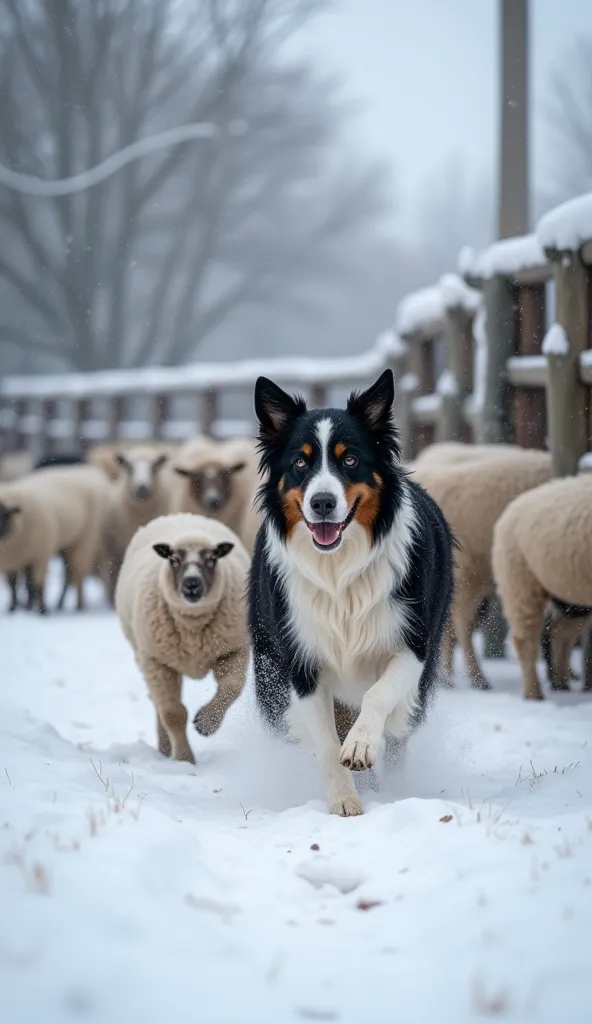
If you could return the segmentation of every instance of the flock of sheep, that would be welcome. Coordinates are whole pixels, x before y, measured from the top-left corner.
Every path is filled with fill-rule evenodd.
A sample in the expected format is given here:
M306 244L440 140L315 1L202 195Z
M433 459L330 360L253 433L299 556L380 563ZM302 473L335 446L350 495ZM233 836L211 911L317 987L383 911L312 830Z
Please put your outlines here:
M181 701L182 675L200 678L212 670L218 685L216 696L196 715L195 726L204 736L216 730L244 684L248 662L245 593L250 556L259 523L253 504L258 482L254 442L244 439L217 441L200 437L179 445L96 446L82 464L45 466L0 483L0 571L8 576L12 611L21 604L45 613L45 584L49 561L58 555L64 563L63 587L57 606L61 610L70 587L75 590L78 610L84 607L83 580L98 575L116 609L156 707L159 749L179 759L193 759L186 735L187 713ZM482 446L450 443L426 447L407 469L441 505L458 542L455 569L455 599L443 651L443 666L450 673L455 642L460 645L473 686L489 687L473 645L473 633L483 602L498 591L522 672L524 698L542 697L536 664L543 643L552 688L569 689L571 651L592 623L592 556L587 527L592 498L592 474L552 481L551 455L507 445ZM200 600L187 603L193 587Z

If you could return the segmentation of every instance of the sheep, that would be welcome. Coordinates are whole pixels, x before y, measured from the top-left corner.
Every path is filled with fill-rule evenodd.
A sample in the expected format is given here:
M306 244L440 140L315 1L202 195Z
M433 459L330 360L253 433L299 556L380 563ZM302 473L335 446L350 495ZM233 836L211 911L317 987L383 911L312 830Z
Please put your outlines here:
M258 470L254 443L246 439L232 439L221 441L204 438L198 438L183 445L177 454L172 467L176 480L171 493L170 511L193 513L215 518L222 522L238 535L247 549L251 553L259 524L259 516L253 506L258 482Z
M513 444L496 443L488 444L472 444L452 441L448 442L437 442L429 445L422 449L415 459L414 464L436 469L468 462L481 461L492 458L507 457L515 455L522 455L528 450Z
M119 479L122 473L122 468L117 456L124 455L142 446L137 442L110 442L93 446L86 455L86 461L102 469L111 480ZM179 443L149 441L145 443L155 452L172 457L179 448Z
M589 524L592 505L592 477L584 474L577 477L554 480L518 497L508 505L495 527L492 558L494 578L509 625L512 639L522 670L524 699L539 699L543 698L536 667L543 616L548 602L557 609L550 622L553 659L551 682L556 688L568 689L569 655L576 638L592 620L592 549Z
M22 451L16 452L8 452L0 457L0 482L7 482L24 477L34 470L34 458L30 452Z
M114 462L118 466L119 476L111 485L109 508L104 527L100 566L100 574L112 602L116 582L126 548L138 528L168 511L169 504L170 480L164 470L169 458L168 453L150 445L141 445L128 450L114 453Z
M11 610L16 609L18 574L25 571L28 588L28 607L45 614L44 587L48 563L54 555L62 554L66 567L64 585L57 607L62 609L69 585L77 589L77 609L84 608L83 581L92 571L108 501L108 484L101 472L92 466L72 466L61 468L41 469L15 481L0 485L0 570L7 574L11 591Z
M491 458L481 463L473 462L436 469L431 466L416 465L413 476L441 506L459 545L455 558L455 592L452 611L452 629L447 630L443 647L444 668L450 675L455 635L462 650L473 688L488 689L489 685L477 660L472 640L475 617L482 600L494 592L491 559L494 525L508 504L518 495L550 479L552 472L551 456L546 452L524 451L521 456Z
M181 701L182 675L201 680L211 670L217 681L217 693L194 717L194 726L201 735L208 736L218 729L227 710L241 693L245 681L248 662L248 640L245 596L249 557L239 538L222 523L200 516L180 513L159 517L137 531L126 552L116 588L115 603L123 632L132 648L156 709L158 748L161 753L179 760L195 762L186 734L187 712Z

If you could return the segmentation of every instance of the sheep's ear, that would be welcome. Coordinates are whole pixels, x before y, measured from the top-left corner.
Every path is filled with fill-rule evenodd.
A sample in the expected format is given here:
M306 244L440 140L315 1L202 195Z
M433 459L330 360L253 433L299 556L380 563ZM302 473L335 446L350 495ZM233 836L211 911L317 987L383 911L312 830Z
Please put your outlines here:
M387 368L371 387L360 393L352 392L347 403L347 411L352 415L361 420L374 432L380 432L389 424L394 398L394 378L391 370Z
M273 442L279 437L291 422L306 411L306 404L301 397L295 398L288 394L272 381L264 377L259 377L255 386L255 411L260 425L262 438Z
M186 478L190 478L196 474L192 473L193 472L184 468L175 466L173 468L175 473L182 477Z
M233 542L222 542L213 549L213 553L218 560L224 557L226 557L235 546Z
M128 470L130 469L130 464L128 460L123 453L119 452L115 454L115 461L119 466Z
M14 515L22 512L22 508L19 506L13 506L5 509L5 513L7 517L11 517Z
M152 467L154 473L156 472L169 460L169 456L164 453L157 457L154 462Z
M242 461L231 466L227 470L228 474L234 474L243 470L246 466L246 462Z
M163 543L158 543L153 545L153 550L162 558L168 560L170 559L173 553L173 548L169 544Z

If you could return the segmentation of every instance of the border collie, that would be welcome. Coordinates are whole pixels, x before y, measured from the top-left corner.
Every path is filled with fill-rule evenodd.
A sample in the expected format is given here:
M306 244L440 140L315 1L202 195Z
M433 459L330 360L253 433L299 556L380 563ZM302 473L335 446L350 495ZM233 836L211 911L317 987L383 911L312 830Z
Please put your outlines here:
M438 673L440 643L452 596L452 535L438 506L402 469L396 431L391 417L394 394L393 374L387 369L369 390L351 394L346 409L308 410L302 398L290 396L266 377L257 379L254 404L259 422L260 471L263 478L258 500L264 518L257 537L249 581L249 603L257 704L270 724L311 745L321 766L330 811L346 817L363 813L351 773L373 767L384 735L402 741L421 719ZM358 715L341 744L336 726L335 708L344 704Z

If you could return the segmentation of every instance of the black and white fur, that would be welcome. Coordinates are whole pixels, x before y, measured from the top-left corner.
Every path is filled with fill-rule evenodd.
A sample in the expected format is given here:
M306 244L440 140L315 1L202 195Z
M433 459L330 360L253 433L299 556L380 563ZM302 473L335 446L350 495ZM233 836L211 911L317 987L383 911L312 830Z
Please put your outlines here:
M421 719L438 674L440 643L452 596L452 537L439 507L422 488L407 477L400 464L400 451L391 415L394 393L393 374L387 370L369 390L349 398L346 410L308 410L302 399L294 399L264 377L256 383L255 404L260 426L261 469L264 479L259 498L264 519L258 535L249 579L250 616L257 701L268 722L311 744L321 766L330 812L345 816L363 813L351 772L375 765L383 735L402 740ZM317 494L333 496L322 517L339 524L339 542L329 550L320 550L314 537L319 533ZM335 699L359 712L343 743L339 742L334 713ZM335 452L349 452L340 462Z

